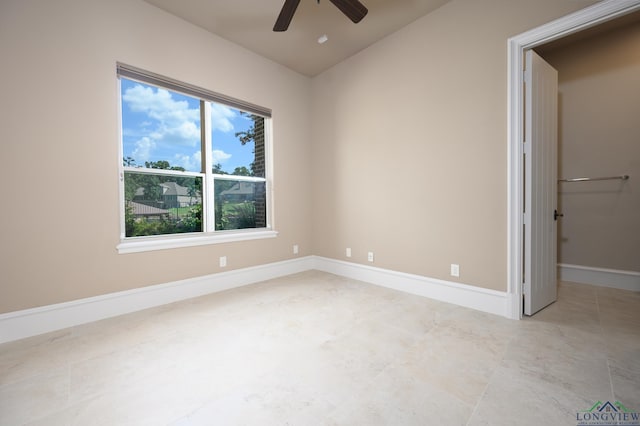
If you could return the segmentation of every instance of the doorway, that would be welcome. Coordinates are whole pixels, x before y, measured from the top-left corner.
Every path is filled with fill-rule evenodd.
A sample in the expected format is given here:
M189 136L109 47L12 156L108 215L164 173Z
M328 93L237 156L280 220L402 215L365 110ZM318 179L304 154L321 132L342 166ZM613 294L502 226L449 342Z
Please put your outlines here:
M525 237L523 212L525 199L524 188L525 165L523 160L524 150L523 144L524 136L524 78L522 65L527 50L601 24L636 11L640 9L640 0L607 0L509 39L508 44L508 203L508 246L509 318L521 319L523 310L523 279L526 268L537 268L535 264L525 264L524 253L530 249L531 240Z

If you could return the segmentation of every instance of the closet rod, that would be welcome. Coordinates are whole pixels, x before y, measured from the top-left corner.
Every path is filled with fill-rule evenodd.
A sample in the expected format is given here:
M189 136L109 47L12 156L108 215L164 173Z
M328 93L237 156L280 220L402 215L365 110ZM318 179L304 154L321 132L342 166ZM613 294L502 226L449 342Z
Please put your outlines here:
M621 176L599 177L594 178L586 177L567 179L559 179L558 182L577 182L590 181L611 180L627 180L629 179L629 175L621 175Z

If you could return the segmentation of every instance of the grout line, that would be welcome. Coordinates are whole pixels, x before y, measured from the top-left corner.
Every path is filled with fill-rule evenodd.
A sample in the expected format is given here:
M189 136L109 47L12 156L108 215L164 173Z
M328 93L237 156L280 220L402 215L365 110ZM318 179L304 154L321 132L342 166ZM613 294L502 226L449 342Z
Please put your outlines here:
M596 307L598 318L598 323L600 330L600 334L604 340L605 335L604 330L602 323L602 319L600 307L599 302L599 298L598 291L596 288L594 291L595 293ZM611 370L610 360L608 354L606 354L606 361L608 374L610 383L611 393L612 400L615 400L615 395ZM607 347L607 345L604 346Z
M481 394L472 410L466 423L464 424L467 426L469 425L485 396L488 388L501 365L502 358L497 364L490 376Z
M501 367L507 353L514 340L518 337L519 328L510 336L502 354L488 380L469 417L465 425L470 426L469 425L485 396L489 386L492 383L493 379Z

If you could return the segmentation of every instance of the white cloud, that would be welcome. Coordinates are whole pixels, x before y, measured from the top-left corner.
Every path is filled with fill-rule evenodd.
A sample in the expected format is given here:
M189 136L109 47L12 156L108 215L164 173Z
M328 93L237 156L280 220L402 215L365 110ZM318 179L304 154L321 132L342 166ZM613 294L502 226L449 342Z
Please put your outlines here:
M211 106L211 116L212 130L218 130L224 132L228 132L233 131L234 127L230 120L234 118L236 115L235 111L228 107L223 105L212 103Z
M153 133L154 137L160 140L167 141L182 141L184 145L194 146L199 144L201 135L198 127L196 123L187 121L180 123L176 123L176 125L172 127L163 125L157 131Z
M131 156L136 160L138 164L143 164L144 162L149 160L151 152L156 148L156 143L151 139L147 137L143 137L135 143L135 148L132 152Z
M197 146L200 142L200 134L199 127L200 113L199 108L190 108L188 101L177 101L172 98L172 94L167 90L159 88L155 90L153 88L137 85L127 89L123 95L123 99L132 111L145 113L148 118L155 120L154 122L146 121L142 123L148 128L153 127L149 134L150 138L162 145L172 145Z
M184 167L187 170L196 171L200 171L201 167L201 151L197 151L191 155L187 155L175 154L170 164ZM220 150L213 150L212 153L213 164L221 163L225 162L232 157L232 155Z
M187 170L196 171L200 170L200 153L188 154L199 147L201 139L200 120L200 108L191 101L181 100L167 90L137 84L126 89L122 96L123 101L130 111L139 113L138 117L130 129L122 129L124 133L138 139L134 143L134 148L130 155L140 164L159 156L171 161L171 165L178 165L183 167ZM211 103L211 129L223 132L232 132L234 128L233 121L238 115L238 111L223 105ZM230 159L232 155L221 150L213 150L213 163L223 163Z
M214 164L226 162L228 159L232 157L232 155L225 152L221 150L212 150L212 160Z
M186 155L176 154L174 157L174 161L171 162L171 164L184 167L187 170L200 171L201 167L201 151L198 151L193 154L189 156L190 155Z

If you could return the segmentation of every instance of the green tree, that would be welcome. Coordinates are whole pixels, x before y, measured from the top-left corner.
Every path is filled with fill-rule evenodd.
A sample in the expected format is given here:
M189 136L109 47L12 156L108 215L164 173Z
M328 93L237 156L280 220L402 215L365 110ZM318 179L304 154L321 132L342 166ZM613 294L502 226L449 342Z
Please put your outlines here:
M169 162L165 160L160 160L158 161L152 162L146 161L145 163L145 167L148 168L157 169L172 170L181 171L185 171L185 168L180 166L171 166Z
M252 142L254 147L252 151L255 157L256 151L256 141L264 141L263 131L258 129L263 129L264 118L260 116L243 112L241 110L241 115L249 118L252 122L251 126L245 131L236 132L235 135L243 146ZM250 172L249 176L265 176L261 174L259 169L265 170L262 168L256 168L255 158L254 160L250 165Z
M242 167L237 167L235 168L233 173L231 174L238 176L252 176L252 172L244 166L240 166Z
M222 166L220 163L216 163L212 168L212 173L217 174L227 174L226 172L222 170Z
M256 216L255 207L254 203L247 202L234 205L234 216L235 222L232 229L239 229L256 228Z
M249 117L253 120L253 124L245 131L236 132L235 135L239 140L243 146L249 143L254 141L256 136L255 129L255 123L256 117L261 119L261 117L241 111L241 115Z
M187 215L179 220L178 225L179 232L195 232L202 231L202 204L198 204L191 207L188 212Z

